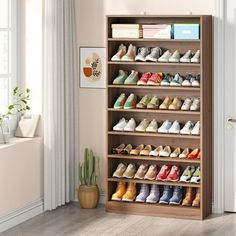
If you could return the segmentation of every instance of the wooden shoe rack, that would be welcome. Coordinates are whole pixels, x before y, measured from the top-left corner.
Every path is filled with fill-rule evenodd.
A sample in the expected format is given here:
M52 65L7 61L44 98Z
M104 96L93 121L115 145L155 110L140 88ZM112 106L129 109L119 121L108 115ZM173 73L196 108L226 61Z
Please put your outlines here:
M212 202L212 91L213 86L212 79L212 16L193 15L187 16L163 16L139 15L135 16L121 15L116 16L107 16L107 194L106 209L108 212L149 215L193 219L203 219L211 214ZM166 185L200 188L201 198L201 203L199 208L193 207L178 206L117 201L111 201L111 197L117 188L117 183L121 179L112 178L112 174L120 162L142 164L140 163L157 164L159 168L164 164L176 164L180 165L182 171L188 165L200 166L201 170L201 180L200 184L177 182L168 182L130 179L124 179L123 182L136 182L138 187L141 183L156 184L161 186ZM189 23L196 23L200 24L200 40L155 39L113 39L111 25L121 23L160 24ZM112 62L111 57L116 53L121 42L127 46L131 43L136 46L158 47L173 52L177 49L182 54L189 50L196 51L200 48L201 56L200 64L186 63L119 62ZM156 95L160 97L170 96L172 98L178 96L183 99L187 97L199 97L201 104L200 111L163 110L135 109L125 110L112 108L115 101L121 93L129 94L133 93L141 97L145 95ZM189 72L194 75L199 74L201 75L200 87L177 87L122 85L113 85L112 82L116 76L120 68L127 71L135 70L141 73L146 72L160 72L174 74L179 73L185 77ZM177 120L183 123L189 120L196 122L200 120L201 127L200 136L186 135L179 135L155 133L119 132L112 131L112 127L123 117L129 119L133 117L138 123L146 117L150 121L155 118L158 122L168 120L172 121ZM156 147L160 145L169 145L173 148L179 147L184 148L184 147L195 148L200 147L201 155L200 159L157 158L141 156L119 155L112 154L112 148L117 146L122 143L131 144L135 147L141 144L150 144Z

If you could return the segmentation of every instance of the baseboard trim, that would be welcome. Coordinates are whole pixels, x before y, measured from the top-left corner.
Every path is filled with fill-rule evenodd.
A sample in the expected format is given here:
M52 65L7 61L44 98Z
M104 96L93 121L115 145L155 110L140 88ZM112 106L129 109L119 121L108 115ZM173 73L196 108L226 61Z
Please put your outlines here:
M31 219L31 218L40 214L43 213L43 201L42 199L38 199L28 204L23 207L17 209L5 215L1 215L0 218L0 233L9 229L27 220Z

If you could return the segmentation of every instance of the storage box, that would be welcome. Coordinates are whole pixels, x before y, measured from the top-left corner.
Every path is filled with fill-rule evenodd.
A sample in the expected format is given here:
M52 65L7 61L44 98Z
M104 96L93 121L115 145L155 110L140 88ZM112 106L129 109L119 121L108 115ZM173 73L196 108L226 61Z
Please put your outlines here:
M143 31L143 38L149 38L170 39L171 37L171 25L161 24L155 24L157 25L151 24L153 25L142 25Z
M199 24L174 24L174 39L200 39L200 28Z
M142 38L143 34L140 24L112 24L112 38Z

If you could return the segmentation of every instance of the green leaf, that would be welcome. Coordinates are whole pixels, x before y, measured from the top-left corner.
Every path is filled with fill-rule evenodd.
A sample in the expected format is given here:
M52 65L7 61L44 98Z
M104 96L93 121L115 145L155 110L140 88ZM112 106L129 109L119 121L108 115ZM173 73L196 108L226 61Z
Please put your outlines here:
M27 87L26 92L29 93L30 91L29 87L28 89Z
M10 110L14 109L14 105L9 105L8 108Z
M29 110L30 110L30 108L27 104L26 106L26 109Z
M21 101L26 104L27 104L27 101L23 99Z

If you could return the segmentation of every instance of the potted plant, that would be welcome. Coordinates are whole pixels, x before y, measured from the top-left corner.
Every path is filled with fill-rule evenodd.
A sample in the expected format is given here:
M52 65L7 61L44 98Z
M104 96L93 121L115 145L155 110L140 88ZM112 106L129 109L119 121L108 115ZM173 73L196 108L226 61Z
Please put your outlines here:
M93 151L86 148L84 154L84 161L79 164L79 174L80 184L78 192L78 197L81 208L91 209L97 207L99 200L99 189L97 185L98 178L99 174L99 157L95 156L94 157Z

